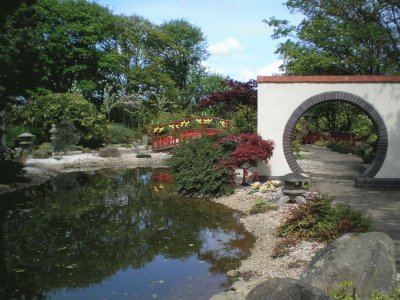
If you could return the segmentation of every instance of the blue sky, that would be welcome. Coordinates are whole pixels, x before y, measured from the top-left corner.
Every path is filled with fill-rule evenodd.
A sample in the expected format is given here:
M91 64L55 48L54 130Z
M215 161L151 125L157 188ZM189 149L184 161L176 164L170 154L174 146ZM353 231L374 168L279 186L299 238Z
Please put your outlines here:
M283 4L284 0L151 0L96 0L100 5L106 6L116 14L139 15L156 24L160 24L167 20L184 18L201 29L207 40L210 58L204 63L210 70L236 80L244 81L255 79L257 75L271 75L278 72L280 63L278 55L274 54L278 41L272 40L271 36L272 30L262 20L273 16L282 19L287 19L294 23L301 19L301 15L290 14L287 8Z

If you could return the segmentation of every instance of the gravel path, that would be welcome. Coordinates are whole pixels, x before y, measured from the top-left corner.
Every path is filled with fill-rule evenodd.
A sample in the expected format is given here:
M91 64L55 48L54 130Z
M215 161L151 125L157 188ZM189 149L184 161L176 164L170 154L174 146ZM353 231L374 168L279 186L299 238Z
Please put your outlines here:
M305 267L318 250L322 249L324 245L320 243L304 241L291 248L289 254L280 258L272 258L272 252L275 245L281 238L275 236L276 229L290 212L298 204L287 204L275 210L251 215L248 213L255 201L262 198L274 204L279 197L281 192L271 193L270 192L264 193L258 192L253 194L250 187L241 187L236 189L233 195L213 199L213 201L223 204L234 209L241 210L244 214L240 221L244 224L245 228L255 236L256 242L250 256L246 260L242 261L240 268L235 270L239 277L239 281L233 284L230 291L213 296L211 300L244 299L250 290L257 284L272 277L285 277L298 278Z

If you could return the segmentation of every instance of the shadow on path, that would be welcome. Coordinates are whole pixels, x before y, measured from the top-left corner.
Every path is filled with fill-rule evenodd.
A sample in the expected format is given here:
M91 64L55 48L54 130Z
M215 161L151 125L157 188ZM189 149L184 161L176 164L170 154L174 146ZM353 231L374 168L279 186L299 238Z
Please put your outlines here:
M397 266L400 270L400 190L377 190L359 189L355 187L355 178L365 169L360 158L350 154L342 154L334 152L329 149L307 145L302 148L306 151L300 153L306 159L298 160L300 166L305 172L309 174L312 180L311 191L317 191L324 195L334 197L334 202L347 204L372 216L374 220L374 230L387 233L395 241Z

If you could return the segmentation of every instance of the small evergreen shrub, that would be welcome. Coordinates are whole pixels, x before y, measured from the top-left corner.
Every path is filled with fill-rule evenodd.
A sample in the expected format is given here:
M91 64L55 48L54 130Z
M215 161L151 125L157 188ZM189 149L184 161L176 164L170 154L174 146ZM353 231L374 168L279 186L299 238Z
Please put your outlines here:
M369 216L365 216L360 212L351 208L350 206L341 204L333 205L331 200L317 198L306 201L308 203L301 204L290 212L289 217L279 226L277 232L280 237L292 237L298 239L309 239L330 242L337 238L341 235L348 232L366 232L372 230L372 218Z
M173 185L175 189L179 194L206 197L226 195L233 193L233 185L234 173L229 161L229 154L217 143L218 137L205 137L198 139L192 140L175 148L170 159L168 161L168 165L173 176Z
M54 139L52 143L55 152L59 152L63 151L65 152L72 149L79 141L81 136L79 132L73 123L69 121L63 121L57 126L57 130L54 136Z
M104 157L120 157L121 155L121 154L117 148L113 146L109 145L104 147L99 150L99 156Z
M249 105L240 105L237 111L233 113L232 124L232 130L231 128L232 133L238 134L247 133L251 133L255 134L257 131L257 112L255 108Z
M299 140L298 139L294 139L296 140L293 140L291 144L292 144L292 146L293 152L296 158L299 159L300 157L301 144Z
M277 210L278 207L275 205L268 202L263 199L259 199L255 201L255 202L252 206L249 213L251 214L255 214L264 212L272 210Z
M151 155L149 154L144 154L140 153L135 156L138 158L151 158Z

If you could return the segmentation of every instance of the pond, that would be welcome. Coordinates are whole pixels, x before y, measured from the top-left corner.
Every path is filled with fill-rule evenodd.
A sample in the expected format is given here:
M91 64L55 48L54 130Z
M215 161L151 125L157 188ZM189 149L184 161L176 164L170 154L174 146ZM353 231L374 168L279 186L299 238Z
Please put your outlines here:
M169 191L169 184L153 180L154 169L106 169L98 171L69 173L61 173L53 180L42 186L24 191L0 196L0 299L205 299L224 290L229 286L225 272L238 267L241 259L247 257L254 242L253 236L246 232L239 222L240 213L212 202L178 197Z

